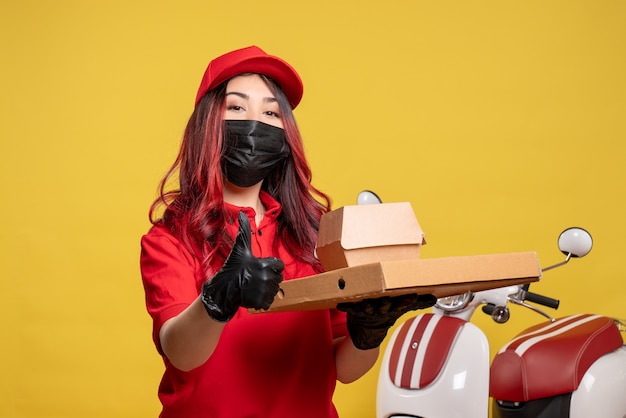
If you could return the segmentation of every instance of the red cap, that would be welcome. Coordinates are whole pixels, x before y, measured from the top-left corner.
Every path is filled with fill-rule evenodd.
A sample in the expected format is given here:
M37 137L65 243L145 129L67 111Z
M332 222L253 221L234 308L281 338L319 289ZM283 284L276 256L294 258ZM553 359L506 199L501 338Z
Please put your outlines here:
M266 75L275 81L281 88L287 97L292 109L298 105L303 95L303 84L295 69L285 61L278 57L269 55L257 46L251 46L246 48L235 50L213 59L209 64L204 74L197 93L195 106L208 91L216 87L226 80L243 73L256 73Z

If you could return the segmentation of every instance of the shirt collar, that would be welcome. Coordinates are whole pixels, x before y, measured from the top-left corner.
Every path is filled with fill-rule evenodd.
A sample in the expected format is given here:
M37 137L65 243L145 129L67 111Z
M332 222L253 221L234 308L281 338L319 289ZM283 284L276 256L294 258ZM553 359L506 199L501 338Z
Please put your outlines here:
M264 217L275 220L282 211L282 205L268 193L262 190L259 196L262 203L265 206L266 210ZM237 217L239 212L243 211L250 217L254 217L256 213L254 209L250 207L242 207L231 204L227 202L224 202L224 207L226 211L230 216L231 224Z

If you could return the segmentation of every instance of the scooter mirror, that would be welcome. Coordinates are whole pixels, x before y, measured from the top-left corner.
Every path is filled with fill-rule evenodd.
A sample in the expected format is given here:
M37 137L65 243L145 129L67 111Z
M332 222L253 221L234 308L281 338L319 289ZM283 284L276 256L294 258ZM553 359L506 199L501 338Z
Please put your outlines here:
M564 230L560 235L558 241L559 249L566 255L566 259L562 262L548 267L542 268L542 272L561 266L567 263L572 257L577 258L583 257L591 251L592 245L592 238L588 231L581 228L574 227Z
M378 204L382 203L382 200L373 192L369 190L364 190L359 193L357 197L357 204L360 205L374 204Z
M560 251L567 256L582 258L591 251L593 243L592 238L589 232L582 228L572 227L563 231L559 237L558 244Z

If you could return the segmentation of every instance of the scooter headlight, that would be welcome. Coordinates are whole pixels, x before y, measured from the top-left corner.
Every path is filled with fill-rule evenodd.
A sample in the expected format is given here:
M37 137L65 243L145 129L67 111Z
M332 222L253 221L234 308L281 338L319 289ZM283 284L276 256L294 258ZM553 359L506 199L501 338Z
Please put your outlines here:
M438 299L435 307L447 312L452 312L460 310L466 307L470 303L473 298L473 292L469 291L463 294L445 297Z

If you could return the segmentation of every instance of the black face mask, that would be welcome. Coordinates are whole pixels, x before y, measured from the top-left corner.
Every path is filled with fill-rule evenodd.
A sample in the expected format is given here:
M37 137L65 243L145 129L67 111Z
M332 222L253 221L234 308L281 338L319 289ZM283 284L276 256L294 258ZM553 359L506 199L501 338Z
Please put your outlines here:
M241 187L249 187L256 184L268 176L280 161L284 159L291 153L285 137L283 129L254 120L225 120L225 143L226 147L223 166L226 179L235 185Z

